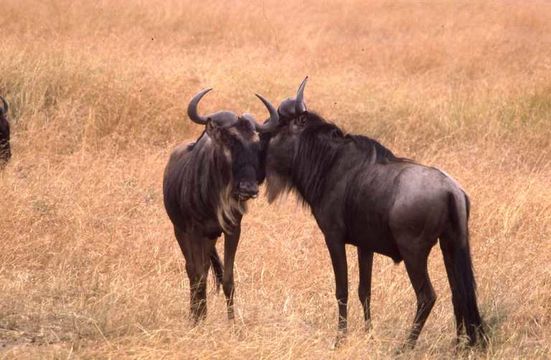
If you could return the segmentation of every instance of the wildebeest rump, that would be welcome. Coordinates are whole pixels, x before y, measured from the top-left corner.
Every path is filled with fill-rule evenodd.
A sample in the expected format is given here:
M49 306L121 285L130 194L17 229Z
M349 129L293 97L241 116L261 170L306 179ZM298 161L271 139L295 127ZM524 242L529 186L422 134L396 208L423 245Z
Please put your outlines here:
M360 279L358 294L363 307L366 326L370 323L371 275L374 252L389 256L397 263L403 260L417 298L417 311L405 347L413 347L437 298L430 281L427 268L427 257L439 238L452 295L457 335L465 328L470 344L474 344L479 336L484 336L475 293L475 283L470 252L468 231L469 199L457 182L440 170L418 164L410 160L396 157L392 152L376 141L364 136L346 134L338 127L312 112L307 111L303 98L305 80L300 87L296 98L285 100L279 107L280 120L269 141L266 163L266 172L269 200L274 200L281 192L294 191L310 207L317 222L324 235L334 269L339 314L337 343L344 336L347 326L348 283L345 244L357 245Z
M242 217L246 209L245 201L258 195L258 182L263 181L264 173L259 163L261 150L257 131L261 132L269 130L278 123L277 110L259 96L268 107L270 118L266 124L259 126L250 114L245 114L239 117L232 112L222 111L205 116L197 114L197 106L200 100L211 89L206 89L194 96L188 107L188 114L191 120L199 124L205 125L205 129L196 142L180 144L172 153L165 170L163 185L165 209L174 226L175 235L185 258L186 263L185 267L190 281L191 295L190 301L191 313L195 322L206 315L206 279L211 263L217 280L217 287L222 283L227 302L228 318L233 318L233 293L234 289L233 270L235 255L240 236ZM223 233L225 237L224 271L215 247L216 239Z
M4 166L8 162L11 157L10 136L10 125L8 119L8 113L9 107L7 102L4 98L0 96L0 99L2 103L2 107L0 109L0 167Z

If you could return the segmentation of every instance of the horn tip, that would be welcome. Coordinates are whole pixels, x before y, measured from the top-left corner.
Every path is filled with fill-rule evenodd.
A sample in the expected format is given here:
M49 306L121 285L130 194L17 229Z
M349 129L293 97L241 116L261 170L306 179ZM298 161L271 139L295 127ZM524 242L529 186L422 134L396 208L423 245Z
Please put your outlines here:
M198 93L203 95L211 91L213 88L205 88Z
M261 100L265 105L268 103L268 100L261 95L257 93L255 93L255 96Z

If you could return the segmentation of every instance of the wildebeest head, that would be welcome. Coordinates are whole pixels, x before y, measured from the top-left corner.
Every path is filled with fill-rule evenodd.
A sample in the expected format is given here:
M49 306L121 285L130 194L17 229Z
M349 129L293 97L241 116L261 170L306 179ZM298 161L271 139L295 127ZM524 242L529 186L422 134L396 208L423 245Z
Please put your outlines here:
M2 107L0 109L0 167L4 164L11 158L10 137L10 125L8 119L8 104L4 98L0 96L0 99L2 103Z
M291 182L306 170L300 160L320 156L324 149L314 146L309 146L310 143L320 140L324 147L336 147L344 136L341 130L313 112L308 112L304 99L304 92L308 77L306 77L300 85L297 91L296 97L285 99L278 108L279 120L278 126L271 130L266 160L266 172L268 183L268 197L271 202L281 193L292 188ZM323 141L330 138L332 141ZM309 152L316 152L315 155Z
M188 115L193 122L205 125L205 133L212 140L212 144L224 155L224 159L231 164L231 172L232 192L237 199L244 200L258 196L258 184L264 180L264 169L260 165L261 149L257 132L264 133L270 131L277 126L279 117L276 109L266 100L262 96L257 95L267 108L270 114L269 120L262 125L258 124L252 115L247 113L239 116L229 111L221 111L203 116L198 114L197 107L202 97L212 89L205 89L195 95L188 106Z
M308 78L307 76L300 85L297 91L296 97L284 99L278 108L279 119L278 126L274 128L270 131L270 140L268 156L272 158L270 162L271 165L277 164L277 168L284 165L291 166L293 157L297 149L299 136L305 128L307 121L310 117L304 100L304 91ZM281 168L277 170L284 172L288 170Z

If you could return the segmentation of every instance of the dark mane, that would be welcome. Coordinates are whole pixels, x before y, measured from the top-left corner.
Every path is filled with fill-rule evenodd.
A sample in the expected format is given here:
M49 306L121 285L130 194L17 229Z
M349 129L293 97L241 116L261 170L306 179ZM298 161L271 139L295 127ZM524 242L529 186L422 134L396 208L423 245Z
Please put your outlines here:
M363 135L347 134L335 124L327 121L317 114L315 113L308 113L307 117L305 133L312 134L318 134L329 133L333 139L340 139L339 138L353 141L361 150L367 152L366 156L370 157L373 152L375 153L375 161L378 163L386 163L396 161L410 161L409 159L396 157L392 151L384 146L376 140Z
M217 218L219 209L227 210L224 201L226 197L228 201L231 196L232 167L229 160L221 149L213 144L213 141L204 131L195 142L186 146L185 154L177 153L171 155L178 157L174 163L174 167L170 173L169 179L165 180L165 186L170 187L170 184L186 184L178 188L165 191L165 204L177 206L173 213L178 215L177 223L185 229L197 226L202 226L205 221ZM233 216L226 214L222 226L231 225Z
M375 160L376 163L383 164L393 162L408 161L408 159L396 157L392 151L381 144L378 141L363 135L346 135L346 138L350 139L356 143L359 148L365 151L370 154L374 154Z
M377 141L366 136L346 134L336 125L327 121L317 114L309 112L306 116L305 127L299 139L297 152L294 157L291 178L294 186L301 196L305 197L310 201L321 199L325 189L325 180L337 161L346 161L352 156L358 165L381 164L388 164L392 162L403 162L411 160L396 157L392 152ZM350 143L354 143L356 147L356 152L349 147ZM289 188L294 187L288 184Z

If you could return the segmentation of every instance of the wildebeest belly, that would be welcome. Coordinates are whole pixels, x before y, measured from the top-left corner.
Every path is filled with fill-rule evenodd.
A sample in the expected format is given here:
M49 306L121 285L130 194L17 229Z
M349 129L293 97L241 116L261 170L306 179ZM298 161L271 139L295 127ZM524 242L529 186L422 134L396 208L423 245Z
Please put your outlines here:
M204 237L211 239L216 239L221 236L223 232L222 228L217 221L211 220L209 220L204 222L199 226L198 226L196 230L201 233Z
M396 262L402 260L395 240L390 228L388 221L388 209L392 200L392 189L387 187L373 186L374 182L377 186L377 181L373 180L367 184L358 183L356 188L349 188L351 190L346 198L347 201L344 207L344 218L346 223L347 237L349 242L365 249L390 257Z
M374 214L366 218L364 222L357 222L349 227L347 233L347 243L387 256L393 259L393 261L398 262L402 260L402 258L398 250L398 248L386 221L385 221Z

